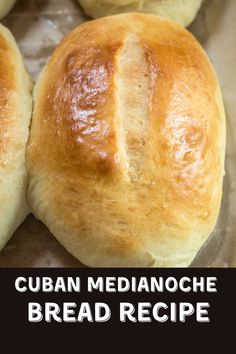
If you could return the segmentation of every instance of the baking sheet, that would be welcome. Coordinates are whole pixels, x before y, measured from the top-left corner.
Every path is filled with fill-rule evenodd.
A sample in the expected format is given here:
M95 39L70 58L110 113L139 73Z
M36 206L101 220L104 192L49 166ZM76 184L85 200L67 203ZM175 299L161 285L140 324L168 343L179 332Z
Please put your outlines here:
M236 4L236 0L207 0L203 5L196 19L189 29L198 39L206 50L216 70L222 88L227 118L227 141L226 164L226 175L224 181L224 190L221 210L217 225L209 239L199 252L192 264L193 267L236 267L236 136ZM44 66L55 47L65 35L77 26L88 19L79 6L77 0L18 0L12 11L3 22L13 33L19 45L29 71L35 80ZM45 226L30 215L15 233L0 254L0 267L82 267L83 265L73 257L58 243Z

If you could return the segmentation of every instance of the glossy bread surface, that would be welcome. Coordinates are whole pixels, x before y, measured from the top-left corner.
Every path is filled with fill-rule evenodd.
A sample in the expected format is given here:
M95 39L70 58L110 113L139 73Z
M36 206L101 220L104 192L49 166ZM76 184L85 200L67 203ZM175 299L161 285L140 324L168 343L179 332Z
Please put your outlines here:
M219 87L213 70L206 55L194 37L187 31L173 23L152 15L129 14L109 17L83 24L66 37L55 51L39 80L35 93L35 106L27 160L30 174L29 199L36 214L67 249L84 263L91 266L185 266L189 264L215 225L220 205L224 167L225 131L224 112Z

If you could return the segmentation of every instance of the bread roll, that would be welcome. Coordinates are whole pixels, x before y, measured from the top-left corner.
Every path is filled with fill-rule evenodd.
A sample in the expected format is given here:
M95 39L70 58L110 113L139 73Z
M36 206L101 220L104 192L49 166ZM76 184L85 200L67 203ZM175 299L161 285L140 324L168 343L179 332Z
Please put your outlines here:
M80 4L88 15L95 18L116 14L127 12L131 12L135 11L147 13L155 14L160 16L174 21L185 27L189 25L194 19L201 5L202 0L79 0Z
M4 18L6 16L13 6L15 4L16 0L0 0L0 19Z
M32 83L24 66L22 58L14 39L8 29L0 24L0 249L2 249L7 241L15 230L24 219L29 211L26 201L26 194L27 180L25 164L25 150L29 132L29 127L31 115L32 103L31 93Z
M27 164L29 172L29 200L36 216L43 221L62 244L86 265L102 267L173 267L189 265L196 253L207 238L215 225L220 206L224 168L225 134L225 120L221 94L215 74L205 53L195 38L184 28L155 16L134 13L107 17L85 23L68 35L56 49L39 79L34 95L35 105L30 140L27 150Z

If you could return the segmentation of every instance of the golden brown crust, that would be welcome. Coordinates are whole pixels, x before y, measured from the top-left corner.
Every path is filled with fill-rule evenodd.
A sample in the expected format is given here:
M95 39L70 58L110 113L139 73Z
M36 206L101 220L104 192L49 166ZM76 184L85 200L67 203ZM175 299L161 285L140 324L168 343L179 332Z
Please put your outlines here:
M27 178L25 164L25 150L28 137L31 114L32 102L31 92L32 84L31 80L25 69L22 58L15 42L9 30L0 24L0 248L1 250L12 234L29 212L29 208L26 202L26 194Z
M188 264L215 224L221 199L224 146L224 115L216 77L203 50L191 34L179 26L152 15L130 14L110 17L83 24L64 39L51 58L38 83L35 98L35 109L28 155L28 164L31 177L29 195L32 206L37 214L49 227L58 239L76 256L89 265L119 266L182 265ZM131 66L122 63L122 55L131 56ZM148 109L144 112L141 102L145 102L148 90ZM141 125L136 128L135 113ZM143 68L139 70L138 59ZM140 75L140 88L137 79Z

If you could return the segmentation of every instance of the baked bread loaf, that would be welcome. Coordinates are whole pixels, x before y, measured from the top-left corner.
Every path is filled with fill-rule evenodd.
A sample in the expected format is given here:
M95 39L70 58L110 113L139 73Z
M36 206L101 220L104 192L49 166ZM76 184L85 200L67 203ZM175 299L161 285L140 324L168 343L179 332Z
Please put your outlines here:
M31 96L32 82L24 66L22 58L14 39L9 30L0 24L0 250L5 244L15 230L24 219L29 211L26 201L27 178L25 164L25 150L28 137L32 106L32 98Z
M0 0L0 19L4 18L6 16L13 6L15 4L16 0Z
M55 51L39 79L34 94L35 103L30 140L27 150L27 164L29 172L29 200L36 216L43 221L62 244L86 265L102 267L173 267L189 265L197 252L214 227L220 207L224 169L225 131L225 120L221 94L217 80L207 56L195 38L187 31L178 25L155 16L134 13L112 16L84 23L65 38Z
M90 16L94 18L102 17L104 16L134 11L155 14L160 16L174 21L185 27L189 25L194 19L201 5L202 0L79 0L80 3L85 12Z

